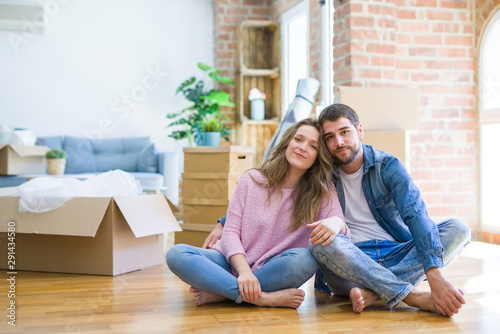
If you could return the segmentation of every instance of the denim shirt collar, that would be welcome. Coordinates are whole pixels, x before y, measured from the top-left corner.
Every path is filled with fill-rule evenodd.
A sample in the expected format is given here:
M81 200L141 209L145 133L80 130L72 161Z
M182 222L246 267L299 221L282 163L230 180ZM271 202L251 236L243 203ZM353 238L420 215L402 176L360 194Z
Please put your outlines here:
M362 144L363 152L363 174L367 173L369 169L375 165L375 161L374 156L371 145L366 145Z

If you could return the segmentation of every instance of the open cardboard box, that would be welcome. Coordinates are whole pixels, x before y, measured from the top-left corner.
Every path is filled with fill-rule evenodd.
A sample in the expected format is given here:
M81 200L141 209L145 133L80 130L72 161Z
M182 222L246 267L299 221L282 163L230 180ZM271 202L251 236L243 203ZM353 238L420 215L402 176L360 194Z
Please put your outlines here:
M7 238L8 222L14 222L16 231L15 246L15 271L20 270L58 272L84 274L115 275L159 265L164 263L163 240L163 233L182 230L173 214L167 199L163 194L122 197L77 197L67 202L61 207L51 211L39 213L24 212L19 214L18 207L19 197L11 196L0 196L0 269L14 270L8 266L7 255Z
M45 173L46 169L45 154L49 149L48 147L44 146L14 145L4 145L0 145L0 175L14 175L26 173Z

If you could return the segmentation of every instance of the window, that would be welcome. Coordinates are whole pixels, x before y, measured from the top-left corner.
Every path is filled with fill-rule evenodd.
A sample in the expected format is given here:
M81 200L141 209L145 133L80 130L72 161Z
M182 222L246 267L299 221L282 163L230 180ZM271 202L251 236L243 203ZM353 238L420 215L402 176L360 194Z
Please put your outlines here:
M282 105L283 115L285 115L288 108L295 97L298 80L309 76L309 9L308 7L309 1L304 1L291 8L283 14L282 34L283 38L283 98Z
M498 189L500 189L500 175L497 168L500 164L500 155L498 151L498 144L500 141L500 66L498 66L498 59L500 59L500 10L495 13L489 22L483 34L480 51L479 89L480 93L479 98L479 107L480 137L481 147L480 151L481 161L480 165L481 183L481 226L500 229L500 217L497 210L498 202Z

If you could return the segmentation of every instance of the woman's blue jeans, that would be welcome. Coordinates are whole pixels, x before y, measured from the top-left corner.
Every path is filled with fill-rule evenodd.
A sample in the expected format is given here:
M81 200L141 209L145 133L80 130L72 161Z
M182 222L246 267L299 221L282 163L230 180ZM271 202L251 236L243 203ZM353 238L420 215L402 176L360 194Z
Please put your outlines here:
M353 244L346 236L338 235L330 244L324 247L320 245L310 245L311 252L318 262L320 269L316 275L315 282L315 288L322 291L329 292L342 296L349 296L350 290L354 287L367 288L377 293L380 297L390 308L394 307L408 295L414 287L422 282L425 278L424 268L420 260L413 240L404 243L400 243L386 240L372 240ZM443 262L445 266L458 256L463 249L470 241L470 229L461 221L457 219L451 219L438 224L439 236L444 249L443 256Z
M172 247L168 252L166 258L167 264L171 271L186 283L200 290L220 295L233 300L237 303L241 303L242 299L240 295L237 279L232 273L232 266L218 250L205 249L183 244L179 244ZM260 268L254 273L260 283L262 291L269 292L299 287L312 277L318 268L316 261L307 248L293 248L271 258Z

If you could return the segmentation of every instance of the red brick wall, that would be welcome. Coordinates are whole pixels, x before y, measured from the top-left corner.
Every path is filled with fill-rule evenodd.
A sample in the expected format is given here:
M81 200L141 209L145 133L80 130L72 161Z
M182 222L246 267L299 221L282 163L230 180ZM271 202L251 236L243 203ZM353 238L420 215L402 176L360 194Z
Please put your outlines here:
M480 45L480 40L481 34L484 29L487 22L490 17L494 15L500 4L500 0L477 0L473 3L475 3L474 13L475 23L475 28L476 46Z
M431 216L437 222L451 216L462 217L472 228L477 225L476 153L475 110L475 69L472 19L466 0L352 0L336 2L334 50L335 85L344 85L368 87L409 87L418 89L420 94L418 130L411 137L411 174L421 190Z

